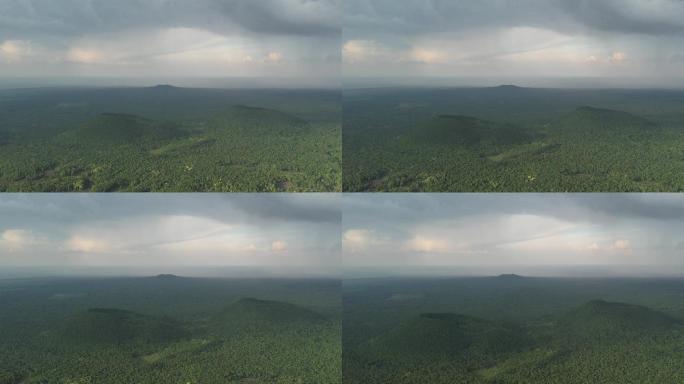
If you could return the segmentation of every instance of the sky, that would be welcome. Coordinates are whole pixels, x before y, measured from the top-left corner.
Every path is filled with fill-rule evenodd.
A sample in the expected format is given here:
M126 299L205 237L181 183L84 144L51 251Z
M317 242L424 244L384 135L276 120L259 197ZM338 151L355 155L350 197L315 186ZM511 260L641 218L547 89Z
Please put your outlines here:
M225 77L307 78L308 83L338 81L340 68L341 0L67 0L53 1L31 0L2 0L0 4L0 78L15 77L119 77L123 78L166 77L198 78Z
M99 194L3 194L0 198L0 267L36 267L40 266L81 267L219 266L310 269L323 271L337 269L340 261L340 224L339 197L331 194L127 194L121 195Z
M343 262L345 267L436 267L445 266L469 268L486 267L493 271L502 266L533 267L560 267L613 266L617 268L647 267L650 272L670 272L674 266L684 270L684 199L681 194L347 194L343 202ZM499 268L500 274L511 271Z
M344 77L410 76L417 77L455 77L475 85L493 78L500 82L530 81L541 78L611 78L632 84L651 85L672 85L673 81L684 87L684 1L680 0L437 0L406 0L398 7L395 0L348 0L344 2L343 61Z

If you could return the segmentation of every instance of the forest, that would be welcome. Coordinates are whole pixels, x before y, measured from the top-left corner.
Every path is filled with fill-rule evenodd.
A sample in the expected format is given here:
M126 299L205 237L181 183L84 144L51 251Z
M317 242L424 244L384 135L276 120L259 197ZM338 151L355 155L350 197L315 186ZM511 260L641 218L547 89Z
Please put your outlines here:
M345 90L343 102L343 191L432 192L681 192L684 187L684 92L675 90L585 89L552 89L528 88L507 85L487 88L386 88Z
M168 85L150 87L130 88L39 88L0 91L0 191L15 192L127 191L138 192L300 192L305 191L328 192L341 190L341 104L339 91L325 90L211 89L180 88Z
M481 384L568 383L681 383L684 379L684 367L680 364L684 356L684 280L663 278L549 278L502 275L489 277L422 277L346 279L343 284L343 375L345 383L373 384L412 383L476 383Z
M16 278L0 280L0 384L65 383L173 383L328 384L341 383L341 324L340 281L334 279L192 278L165 274L151 277L132 277Z

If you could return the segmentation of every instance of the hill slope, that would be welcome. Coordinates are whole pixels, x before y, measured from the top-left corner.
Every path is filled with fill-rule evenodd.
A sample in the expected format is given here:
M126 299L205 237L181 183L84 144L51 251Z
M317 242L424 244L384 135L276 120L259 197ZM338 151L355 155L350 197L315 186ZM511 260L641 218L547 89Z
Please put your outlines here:
M135 115L116 113L103 113L92 119L81 126L73 130L66 133L66 137L75 141L84 142L90 144L96 144L109 145L121 143L135 143L141 140L160 141L186 136L188 135L175 124L166 122L157 122Z
M219 133L227 129L238 129L247 133L261 134L265 131L271 132L285 129L290 131L306 127L309 124L304 120L290 114L271 109L247 106L243 105L237 105L229 108L214 116L210 123L210 128Z
M263 327L280 327L296 325L301 325L305 326L318 323L325 321L325 317L315 312L290 303L252 298L243 298L223 309L213 320L214 327L219 330L250 329L257 329Z
M471 358L477 356L489 358L525 347L528 343L525 334L505 325L468 316L452 313L424 313L414 319L403 324L386 334L374 340L375 347L380 351L389 351L406 356L417 356L430 359L443 357L452 358L458 356Z
M624 338L630 335L654 335L666 332L679 325L679 321L665 314L643 306L621 303L608 302L601 300L593 300L568 313L558 323L560 330L559 334L568 336L572 338L589 339L618 338Z
M70 342L119 344L128 343L161 343L174 341L186 337L186 332L180 324L170 319L144 315L127 310L104 308L92 308L70 319L63 332L63 336Z
M576 109L559 120L557 127L562 131L583 132L593 134L620 134L649 133L658 126L645 118L621 111L584 106Z
M469 147L492 145L505 145L522 143L530 140L531 136L520 128L512 125L504 125L467 116L457 115L438 115L421 126L409 133L409 139L421 143L436 145L459 145Z

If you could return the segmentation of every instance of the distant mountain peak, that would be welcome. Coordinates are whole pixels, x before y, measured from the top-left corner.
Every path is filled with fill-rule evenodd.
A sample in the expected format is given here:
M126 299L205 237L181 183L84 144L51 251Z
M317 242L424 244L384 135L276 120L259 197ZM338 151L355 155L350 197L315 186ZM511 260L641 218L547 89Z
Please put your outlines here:
M524 277L520 275L516 274L501 274L497 276L497 278L502 279L523 279Z
M504 84L500 85L493 88L499 89L510 90L524 89L525 88L516 85L510 84Z
M155 278L162 279L180 279L181 277L174 274L159 274L155 276Z
M180 87L175 86L168 84L160 84L150 87L151 89L164 90L169 90L180 89Z

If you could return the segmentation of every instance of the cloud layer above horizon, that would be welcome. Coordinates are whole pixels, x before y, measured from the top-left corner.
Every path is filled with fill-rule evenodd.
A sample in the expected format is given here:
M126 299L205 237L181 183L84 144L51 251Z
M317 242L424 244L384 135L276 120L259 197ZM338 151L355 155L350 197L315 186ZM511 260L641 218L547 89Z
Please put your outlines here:
M650 266L666 271L669 265L684 266L684 196L676 194L398 194L355 194L345 196L343 207L343 262L346 267L379 266L393 267L412 266L558 266Z
M7 0L0 2L0 76L82 76L133 77L157 76L196 77L301 77L323 78L339 76L341 21L341 0L199 0L187 1L165 0L63 0L58 2L33 0Z
M0 196L0 266L239 266L317 268L336 268L340 261L340 212L337 206L339 198L333 195L264 195L146 194L118 195L96 194L24 194Z
M393 0L349 0L344 3L343 73L348 76L435 76L516 78L521 77L605 77L663 79L684 79L684 0L485 0L481 1L451 0L406 0L400 7Z

